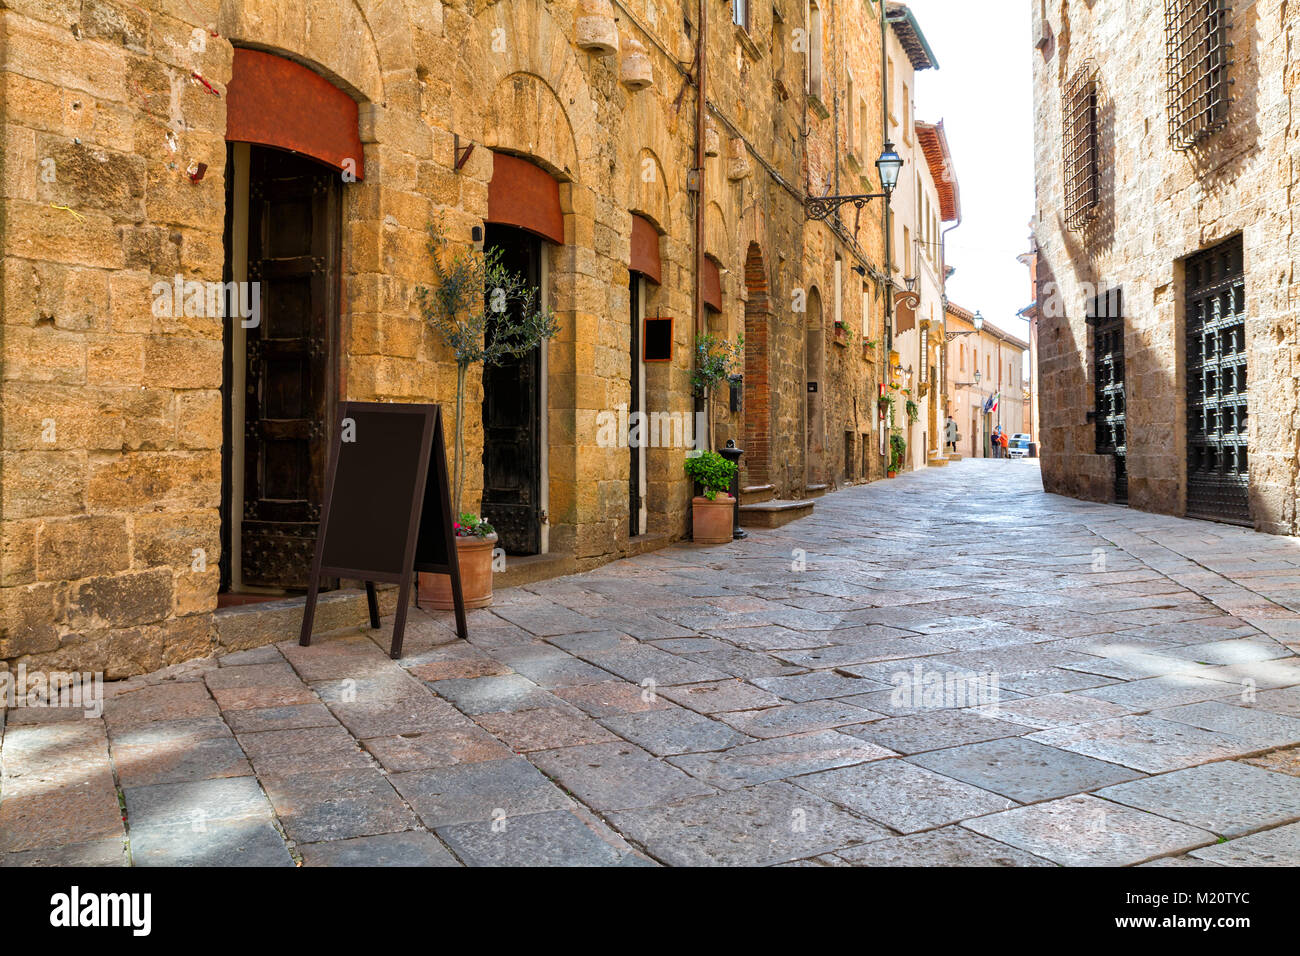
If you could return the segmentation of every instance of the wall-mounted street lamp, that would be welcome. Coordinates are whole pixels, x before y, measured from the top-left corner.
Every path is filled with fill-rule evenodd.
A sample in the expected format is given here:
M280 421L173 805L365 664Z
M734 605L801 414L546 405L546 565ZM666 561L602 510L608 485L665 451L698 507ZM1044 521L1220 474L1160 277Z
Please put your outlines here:
M981 379L981 374L979 370L975 370L974 375L974 382L957 383L953 384L955 388L973 387L978 387Z
M814 220L824 220L842 205L850 203L859 210L873 199L883 198L888 204L897 185L899 174L905 161L896 153L893 142L885 142L883 150L876 163L883 191L879 193L812 197L805 197L805 209L807 217Z
M973 318L974 330L968 330L945 333L945 340L950 342L959 337L972 334L977 334L982 330L984 323L984 318L981 313L977 311ZM976 381L978 382L979 373L976 371Z

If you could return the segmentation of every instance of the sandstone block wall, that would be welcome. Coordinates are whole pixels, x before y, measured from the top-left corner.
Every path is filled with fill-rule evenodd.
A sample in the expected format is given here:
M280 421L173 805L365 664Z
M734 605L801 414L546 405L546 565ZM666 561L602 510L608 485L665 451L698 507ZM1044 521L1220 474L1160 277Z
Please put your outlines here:
M1114 496L1106 478L1109 459L1097 459L1093 425L1093 343L1083 312L1088 297L1122 286L1126 334L1129 500L1132 507L1180 515L1186 508L1185 290L1182 259L1239 233L1244 240L1249 379L1250 509L1258 530L1296 534L1297 430L1294 194L1298 179L1294 125L1297 74L1289 51L1300 10L1280 0L1234 5L1230 18L1232 101L1225 128L1191 151L1174 151L1167 139L1164 4L1102 4L1073 0L1052 0L1043 8L1033 3L1033 40L1048 38L1034 54L1038 313L1040 414L1044 481L1048 490L1101 500ZM1095 67L1099 82L1101 187L1096 219L1085 229L1072 230L1064 223L1062 89L1086 63Z

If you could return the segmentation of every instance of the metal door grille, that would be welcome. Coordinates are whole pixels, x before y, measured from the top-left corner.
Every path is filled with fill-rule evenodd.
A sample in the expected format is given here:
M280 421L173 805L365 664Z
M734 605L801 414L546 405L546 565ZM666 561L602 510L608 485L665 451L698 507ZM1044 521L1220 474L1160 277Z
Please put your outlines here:
M1169 142L1176 149L1189 149L1225 125L1230 100L1228 21L1225 0L1166 0L1165 11L1166 29Z
M1245 336L1245 292L1242 239L1238 236L1186 260L1188 474L1187 515L1250 525L1248 497L1248 441L1247 360Z
M1098 99L1096 75L1091 66L1084 66L1066 88L1063 99L1065 218L1068 229L1080 229L1095 216L1100 199L1100 178L1098 164Z
M1114 289L1088 302L1086 314L1087 320L1094 328L1094 349L1095 449L1098 454L1113 455L1115 463L1115 499L1117 503L1128 503L1124 323L1122 316L1122 290Z

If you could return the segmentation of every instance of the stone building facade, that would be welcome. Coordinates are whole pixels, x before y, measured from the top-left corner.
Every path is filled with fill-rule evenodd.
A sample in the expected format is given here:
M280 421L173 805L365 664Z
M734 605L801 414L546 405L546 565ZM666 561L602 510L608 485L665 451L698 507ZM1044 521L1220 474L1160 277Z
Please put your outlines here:
M974 323L975 313L951 301L946 308L948 333L952 336L946 347L949 376L947 384L946 411L957 423L960 436L956 453L963 457L988 457L992 456L991 435L998 426L1010 434L1027 433L1027 407L1024 384L1029 343L987 322L977 331ZM990 399L995 397L997 407L985 412Z
M1300 10L1280 0L1230 6L1219 3L1120 4L1082 0L1037 0L1032 4L1036 117L1036 329L1043 475L1047 490L1095 500L1128 502L1134 508L1246 524L1269 533L1297 532L1296 237L1292 212L1297 178L1295 116L1297 84L1291 45Z
M455 363L419 314L415 289L431 281L427 230L435 221L454 245L487 244L527 273L558 320L559 336L496 377L471 371L466 417L467 504L519 532L515 551L555 572L586 567L686 535L691 491L681 466L697 405L690 384L696 332L746 338L737 387L713 396L714 447L733 437L745 451L742 481L755 497L798 498L884 473L872 436L885 316L882 203L813 223L803 213L807 194L876 191L874 159L881 149L880 3L708 3L704 168L694 175L700 5L669 0L346 1L271 0L114 3L11 0L0 11L0 246L4 255L0 298L0 662L101 670L115 677L275 636L233 621L232 604L299 590L319 508L324 438L339 400L454 403ZM601 416L636 407L670 420L669 437L639 451L601 439ZM261 283L261 325L220 297L228 283ZM666 357L647 360L644 320L670 321ZM702 204L704 269L696 269L696 206Z

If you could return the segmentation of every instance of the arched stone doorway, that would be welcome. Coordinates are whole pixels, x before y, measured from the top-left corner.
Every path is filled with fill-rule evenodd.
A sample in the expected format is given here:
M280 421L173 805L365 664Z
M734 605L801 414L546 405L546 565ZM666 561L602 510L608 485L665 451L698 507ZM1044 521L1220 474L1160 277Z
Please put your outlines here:
M769 340L772 316L766 269L762 253L757 243L750 242L745 263L745 279L748 296L744 314L744 361L743 400L745 465L748 486L761 486L771 484L771 402L769 376L770 370Z
M808 289L806 304L805 355L804 476L805 487L825 484L825 417L824 384L825 358L824 353L825 333L822 303L819 290L815 287Z
M307 582L323 502L329 429L343 381L341 313L344 187L365 177L356 102L328 80L297 62L258 50L235 48L227 99L227 154L224 280L230 320L223 323L223 416L220 591L272 594L301 589Z

